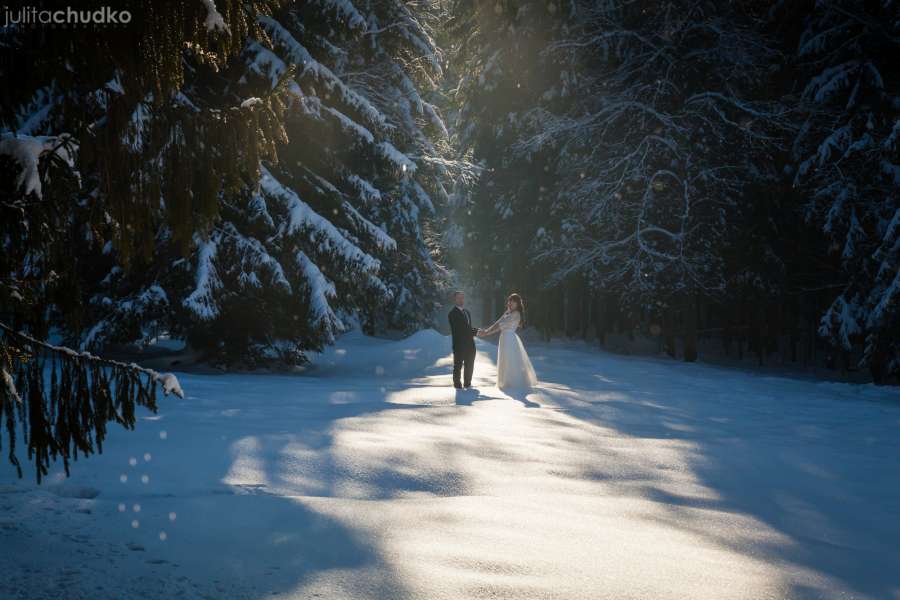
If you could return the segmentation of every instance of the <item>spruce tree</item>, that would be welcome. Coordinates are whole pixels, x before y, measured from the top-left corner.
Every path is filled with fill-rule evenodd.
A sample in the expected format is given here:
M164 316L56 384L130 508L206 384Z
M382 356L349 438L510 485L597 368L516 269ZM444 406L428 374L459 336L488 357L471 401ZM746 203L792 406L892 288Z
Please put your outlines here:
M402 2L283 3L274 1L239 4L194 2L131 6L135 28L96 29L91 48L73 52L79 32L51 38L40 30L12 31L5 59L11 77L22 67L21 53L42 47L22 86L6 98L3 127L13 135L65 132L67 136L37 137L48 167L62 171L52 180L63 186L68 162L70 175L64 211L44 211L43 218L58 217L67 227L47 226L42 243L62 259L77 256L74 265L53 269L65 294L42 301L71 341L88 350L117 342L148 343L162 333L186 337L213 361L250 364L274 358L296 365L358 318L369 332L387 329L412 330L429 321L444 274L432 226L447 195L447 130L430 96L441 74L441 56L429 32L435 15ZM32 194L31 169L17 166L13 147L5 164L16 178L9 193ZM7 257L12 268L24 262L24 253Z
M166 391L180 392L175 378L41 342L52 323L75 331L86 323L81 299L90 285L91 253L116 253L121 263L134 266L147 259L155 230L149 224L161 216L167 219L173 236L183 244L187 231L214 216L216 196L235 177L212 179L189 194L172 180L183 172L183 160L172 141L184 136L196 136L195 151L208 158L213 139L235 143L244 119L210 113L188 120L175 108L183 102L178 90L185 84L185 64L211 73L233 55L248 26L241 4L219 3L227 18L211 3L173 2L150 4L129 1L121 7L132 14L130 29L98 25L60 29L22 24L6 27L0 34L0 71L4 80L17 84L4 86L0 102L0 238L3 248L0 264L5 277L0 285L2 404L10 446L10 459L18 466L13 444L19 420L40 481L51 459L62 458L68 470L68 459L100 449L108 420L132 427L135 404L155 409L154 390L159 381ZM229 156L222 172L235 172L242 155ZM37 9L59 9L60 2L43 2ZM159 196L164 189L172 192L165 204ZM163 186L159 173L169 177Z
M794 185L804 196L804 217L823 235L834 270L824 274L841 285L820 321L819 332L837 348L848 353L861 346L858 363L869 368L876 382L900 373L900 307L900 126L900 71L894 58L900 50L900 24L897 1L874 2L851 1L781 4L778 9L801 24L796 53L802 85L799 95L806 118L792 145L795 168Z

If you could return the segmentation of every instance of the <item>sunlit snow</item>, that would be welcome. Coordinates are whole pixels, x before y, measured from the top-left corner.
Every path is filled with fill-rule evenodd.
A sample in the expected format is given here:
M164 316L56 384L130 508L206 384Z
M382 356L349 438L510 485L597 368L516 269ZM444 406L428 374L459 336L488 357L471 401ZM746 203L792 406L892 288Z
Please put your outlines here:
M0 468L0 570L0 597L67 598L591 598L892 598L900 591L900 390L788 379L666 360L615 356L580 345L528 344L541 386L514 399L493 388L495 346L479 341L474 392L457 392L450 387L449 339L429 330L402 341L371 340L354 333L343 336L302 376L254 375L180 375L187 398L162 399L158 416L141 411L134 433L112 426L102 454L74 464L71 479L57 470L41 487L15 477L14 468ZM143 483L122 473L139 464L150 480Z

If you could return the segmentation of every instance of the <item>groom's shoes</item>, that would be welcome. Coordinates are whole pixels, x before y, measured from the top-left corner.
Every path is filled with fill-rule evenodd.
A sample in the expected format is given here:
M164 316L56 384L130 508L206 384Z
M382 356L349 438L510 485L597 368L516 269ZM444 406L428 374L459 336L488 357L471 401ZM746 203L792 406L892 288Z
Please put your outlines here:
M454 387L457 389L462 389L462 386L458 384L454 384Z

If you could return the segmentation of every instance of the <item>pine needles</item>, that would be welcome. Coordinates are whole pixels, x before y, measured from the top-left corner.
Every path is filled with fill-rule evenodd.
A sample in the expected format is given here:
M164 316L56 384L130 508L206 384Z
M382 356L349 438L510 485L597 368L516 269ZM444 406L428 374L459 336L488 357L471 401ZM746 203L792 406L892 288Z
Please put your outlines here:
M183 392L174 374L163 374L131 364L106 359L42 342L0 323L0 423L8 438L8 456L19 476L23 475L20 461L16 454L17 434L22 434L29 461L34 461L38 483L47 475L50 464L61 459L68 476L70 459L77 460L79 453L85 458L95 452L101 453L109 422L116 422L128 429L135 429L135 406L143 406L156 413L156 384L160 384L165 395L172 393L183 398Z

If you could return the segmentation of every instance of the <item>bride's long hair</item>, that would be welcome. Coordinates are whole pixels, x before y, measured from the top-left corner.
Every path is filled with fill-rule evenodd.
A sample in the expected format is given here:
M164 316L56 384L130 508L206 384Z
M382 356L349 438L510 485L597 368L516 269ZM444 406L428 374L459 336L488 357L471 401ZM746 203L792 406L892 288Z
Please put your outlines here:
M507 303L511 300L515 302L517 309L520 314L520 323L519 327L524 329L525 325L525 305L524 301L521 296L517 293L511 293L507 299Z

